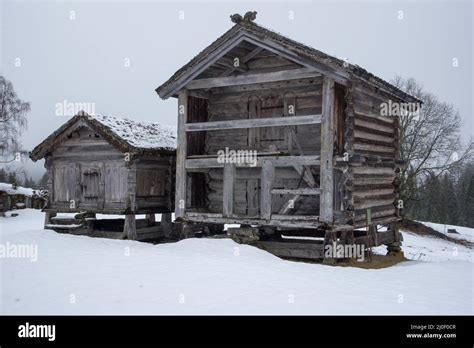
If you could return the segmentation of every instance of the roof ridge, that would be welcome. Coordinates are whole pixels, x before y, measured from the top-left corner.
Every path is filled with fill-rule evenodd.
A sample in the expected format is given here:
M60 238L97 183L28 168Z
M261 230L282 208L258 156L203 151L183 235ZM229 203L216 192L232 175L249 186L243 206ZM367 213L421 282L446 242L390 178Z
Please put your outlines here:
M240 20L233 26L209 45L202 50L187 63L179 69L166 81L155 90L163 98L167 98L174 90L168 91L172 85L184 76L188 70L202 62L213 52L223 44L227 39L232 37L233 34L237 34L241 30L246 30L257 36L265 36L281 45L294 50L308 59L315 61L319 60L331 68L340 69L342 68L350 74L365 81L378 85L379 88L386 88L391 93L400 98L405 98L420 102L420 100L414 96L409 94L385 80L371 73L364 68L354 63L350 63L335 56L330 55L306 44L297 41L290 38L285 35L249 20Z
M54 139L61 137L66 131L82 120L88 123L93 130L100 133L110 142L114 143L122 150L136 152L148 152L159 151L169 152L176 150L176 127L169 125L165 125L157 122L141 121L111 115L93 114L89 114L81 110L80 112L63 124L38 145L30 152L30 157L34 161L44 157L48 150L55 146Z

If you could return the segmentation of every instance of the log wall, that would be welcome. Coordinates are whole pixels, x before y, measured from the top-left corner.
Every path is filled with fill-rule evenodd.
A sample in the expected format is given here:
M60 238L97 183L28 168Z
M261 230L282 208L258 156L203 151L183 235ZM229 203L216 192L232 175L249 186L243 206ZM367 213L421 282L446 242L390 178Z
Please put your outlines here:
M66 140L56 146L46 160L46 167L50 176L49 188L50 192L48 208L60 211L86 211L109 213L140 212L168 212L173 210L172 198L174 194L173 185L173 162L171 157L151 157L131 158L129 154L123 153L110 144L102 137L86 126L71 132Z
M360 81L355 81L350 85L349 94L346 98L346 137L345 150L351 155L363 160L351 162L344 178L345 188L345 207L351 214L352 223L357 227L365 226L367 209L371 208L372 222L380 222L389 221L398 217L397 203L399 195L398 179L399 169L399 124L398 117L390 116L382 116L381 110L383 103L394 103L403 101L385 92Z

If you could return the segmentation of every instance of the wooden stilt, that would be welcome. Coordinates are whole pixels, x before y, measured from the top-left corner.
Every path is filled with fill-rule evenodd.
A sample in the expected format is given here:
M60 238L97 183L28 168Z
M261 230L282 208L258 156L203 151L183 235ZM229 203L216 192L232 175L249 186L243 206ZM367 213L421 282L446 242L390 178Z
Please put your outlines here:
M137 239L136 222L135 216L134 214L130 214L125 216L124 229L124 234L128 240L135 240Z
M195 237L194 236L192 228L192 224L185 222L183 222L181 227L181 231L180 238L178 239L183 239Z
M164 235L166 238L170 238L172 234L172 214L170 213L163 213L161 217L161 224Z
M55 212L45 212L45 220L44 225L51 224L52 222L52 220L50 220L58 214Z
M334 256L334 254L332 258L326 258L325 252L326 250L326 245L331 245L331 248L333 243L333 242L337 242L337 233L336 231L326 230L325 235L323 247L323 263L328 264L334 264L338 261L337 260Z
M147 223L149 227L154 226L156 221L155 214L146 214L146 217Z
M387 248L387 253L388 255L392 255L403 254L402 250L401 249L401 239L402 241L401 235L399 229L398 223L392 223L387 226L388 230L392 232L393 234L393 242L386 244Z

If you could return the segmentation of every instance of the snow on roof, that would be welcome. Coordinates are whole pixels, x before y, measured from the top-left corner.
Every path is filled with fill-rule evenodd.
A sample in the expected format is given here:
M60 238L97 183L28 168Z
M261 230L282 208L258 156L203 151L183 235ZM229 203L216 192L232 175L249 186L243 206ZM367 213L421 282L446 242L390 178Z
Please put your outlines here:
M6 192L7 194L14 195L22 195L26 196L31 197L34 195L36 190L19 186L18 185L16 189L14 189L12 184L6 183L0 183L0 191Z
M176 149L176 128L172 126L163 125L154 122L136 121L125 118L96 114L88 115L88 116L100 123L106 128L125 141L129 144L134 147L146 149L157 149L161 148L166 149Z

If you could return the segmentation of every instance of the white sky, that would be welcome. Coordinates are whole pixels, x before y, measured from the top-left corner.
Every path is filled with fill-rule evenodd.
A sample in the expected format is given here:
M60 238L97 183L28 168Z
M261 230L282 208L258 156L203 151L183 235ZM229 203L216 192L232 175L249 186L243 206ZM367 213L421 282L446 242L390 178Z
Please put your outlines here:
M361 66L388 81L398 74L404 77L413 77L441 99L451 103L459 110L464 120L463 134L466 138L474 133L473 104L473 5L471 1L319 1L265 2L235 1L231 2L197 1L188 2L152 1L48 1L6 1L1 2L0 73L13 82L16 91L23 100L31 102L28 130L23 137L25 147L31 149L67 120L65 116L55 116L56 104L65 101L95 103L95 112L176 125L176 102L173 98L163 102L153 90L194 56L232 26L229 15L254 10L258 11L256 22L296 40ZM38 177L43 171L42 165L27 165ZM453 67L453 58L457 58L459 67ZM294 11L294 20L289 19L289 11ZM129 67L124 67L126 58L131 62ZM22 66L14 66L19 57ZM184 11L184 19L180 19L180 11ZM70 20L72 10L76 19Z

